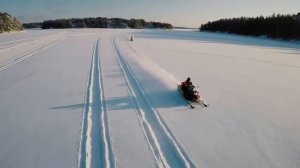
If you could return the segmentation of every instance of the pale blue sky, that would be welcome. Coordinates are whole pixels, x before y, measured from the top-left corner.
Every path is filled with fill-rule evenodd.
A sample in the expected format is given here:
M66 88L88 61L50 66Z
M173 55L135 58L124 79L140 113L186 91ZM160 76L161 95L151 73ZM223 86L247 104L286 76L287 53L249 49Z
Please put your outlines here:
M300 0L176 0L178 1L172 0L0 0L0 11L9 13L21 20L23 22L36 22L48 19L82 17L118 17L130 19L131 18L142 18L148 21L158 21L171 23L174 26L199 27L203 23L222 18L246 16L268 16L274 13L287 14L295 14L300 12Z

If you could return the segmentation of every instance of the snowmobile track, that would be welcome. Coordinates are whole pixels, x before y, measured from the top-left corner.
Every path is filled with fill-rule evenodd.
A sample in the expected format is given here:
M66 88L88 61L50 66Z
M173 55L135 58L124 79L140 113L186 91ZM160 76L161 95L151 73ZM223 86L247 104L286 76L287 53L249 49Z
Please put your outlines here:
M107 120L107 116L106 107L103 89L102 73L101 68L100 62L99 47L99 39L95 44L92 58L90 71L85 99L85 107L84 107L82 124L81 137L79 153L78 162L78 168L95 168L101 167L106 168L115 167L114 158L109 133L108 125Z
M148 98L147 94L138 80L135 76L130 66L122 55L117 47L115 42L115 38L113 36L112 44L115 51L115 54L127 86L129 95L133 98L136 108L137 115L142 128L146 139L152 152L154 156L157 167L170 167L174 168L179 167L184 167L186 168L195 167L194 165L175 138L161 117L156 109L152 104L150 98Z
M0 73L5 71L19 63L20 63L28 59L33 56L39 52L48 48L56 44L63 39L61 38L57 40L56 40L53 42L47 45L37 49L34 51L28 54L24 55L5 65L1 67L0 68Z
M23 39L16 40L5 42L1 42L0 45L0 52L4 51L2 50L6 51L5 50L20 46L20 45L24 45L23 44L34 40L38 38L25 38Z

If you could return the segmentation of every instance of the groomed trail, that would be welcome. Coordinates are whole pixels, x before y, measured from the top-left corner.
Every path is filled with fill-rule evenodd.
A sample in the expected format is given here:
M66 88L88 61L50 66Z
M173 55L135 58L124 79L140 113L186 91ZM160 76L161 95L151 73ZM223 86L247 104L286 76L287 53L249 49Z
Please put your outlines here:
M114 36L112 40L112 44L114 47L116 56L125 81L128 88L129 95L134 99L136 111L145 136L152 152L155 158L156 163L158 167L184 167L189 168L194 166L192 162L189 158L176 140L172 133L167 126L160 116L158 112L152 104L150 100L139 81L134 74L126 60L122 55L117 46L115 40Z
M105 100L103 89L102 71L101 69L99 47L99 39L95 44L93 53L89 78L88 83L85 105L83 114L82 131L80 147L78 168L93 168L100 167L107 168L114 167L114 158L110 141L109 132L107 121L107 117Z
M125 84L128 99L132 99L133 105L131 108L136 113L141 130L142 131L152 153L156 167L170 168L181 167L191 168L195 167L190 159L176 140L174 136L163 120L160 116L156 108L152 104L150 100L139 81L134 74L126 60L119 50L115 41L116 37L112 35L97 41L95 45L94 49L89 78L84 111L83 114L82 133L81 138L78 167L80 168L109 167L115 167L115 164L109 132L107 116L107 105L105 95L110 93L105 93L105 81L102 76L107 73L101 66L106 64L107 61L113 62L109 65L116 67L117 71L114 73L122 74L117 77ZM102 42L107 43L111 41L111 48L114 51L110 51L110 61L108 58L101 60L102 53L99 52Z

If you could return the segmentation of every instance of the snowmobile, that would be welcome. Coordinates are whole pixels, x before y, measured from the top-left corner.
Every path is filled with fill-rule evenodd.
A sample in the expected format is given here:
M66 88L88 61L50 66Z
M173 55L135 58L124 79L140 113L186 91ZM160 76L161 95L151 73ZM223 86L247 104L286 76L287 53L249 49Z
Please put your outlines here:
M182 86L180 83L178 86L178 89L182 96L183 96L187 103L191 108L195 108L195 105L200 105L204 107L208 107L209 105L209 104L205 102L206 101L200 99L199 89L198 85L197 87L190 88L193 89L189 92L185 91L182 90Z

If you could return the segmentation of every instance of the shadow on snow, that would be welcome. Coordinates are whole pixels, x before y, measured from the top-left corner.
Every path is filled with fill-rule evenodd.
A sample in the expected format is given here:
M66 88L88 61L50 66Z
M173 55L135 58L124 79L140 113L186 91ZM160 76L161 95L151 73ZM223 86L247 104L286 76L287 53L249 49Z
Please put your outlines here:
M151 92L146 94L151 98L152 105L153 103L154 108L168 108L185 106L186 105L182 98L180 96L177 90L164 90L166 91ZM125 96L127 97L120 97L110 98L105 100L107 110L121 110L132 109L136 109L136 107L134 103L133 98L129 96ZM85 105L84 103L78 103L76 104L65 105L59 106L51 107L48 109L55 110L66 109L68 110L83 109ZM166 98L170 98L167 101Z

